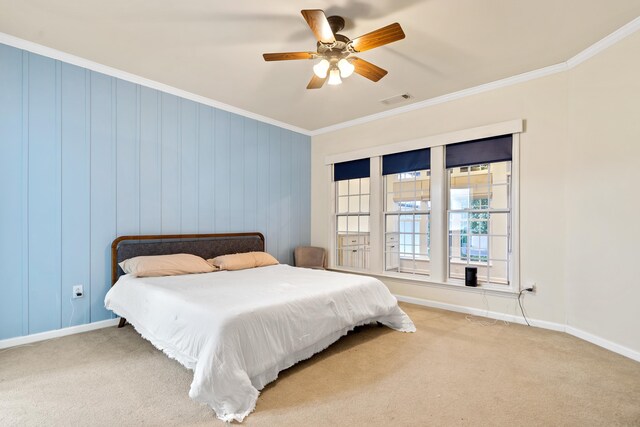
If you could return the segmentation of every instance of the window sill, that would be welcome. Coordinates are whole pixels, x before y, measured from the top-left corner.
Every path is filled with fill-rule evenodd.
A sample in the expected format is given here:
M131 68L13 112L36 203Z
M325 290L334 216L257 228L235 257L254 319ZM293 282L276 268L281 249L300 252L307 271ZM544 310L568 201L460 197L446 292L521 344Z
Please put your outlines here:
M465 261L461 260L457 260L451 259L450 262L451 264L462 265L466 265L480 267L486 267L488 263L484 262L471 261L468 263ZM490 267L494 265L490 261L489 265Z
M465 286L463 281L452 280L445 282L436 281L425 275L406 273L378 272L374 272L363 270L351 269L340 267L331 267L327 269L332 271L357 274L371 276L378 278L386 278L404 281L415 285L433 287L467 292L484 293L509 297L518 297L519 291L505 285L494 285L488 284L475 287Z

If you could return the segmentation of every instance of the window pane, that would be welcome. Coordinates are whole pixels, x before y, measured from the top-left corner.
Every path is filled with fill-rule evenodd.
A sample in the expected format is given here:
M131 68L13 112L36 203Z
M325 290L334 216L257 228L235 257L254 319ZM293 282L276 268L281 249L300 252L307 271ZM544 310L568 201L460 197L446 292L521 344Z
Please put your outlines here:
M343 213L348 212L348 197L346 196L340 196L342 197L338 197L338 207L337 209L338 213Z
M358 178L359 179L354 179L348 180L349 186L349 194L351 195L355 195L360 194L360 179Z
M338 181L337 185L338 191L338 195L340 196L344 196L348 195L348 181L346 180L341 180L343 181Z
M388 232L398 232L398 216L396 215L387 215L386 218L386 227L385 231Z
M347 224L349 234L353 233L357 233L358 231L358 216L348 216L347 219Z
M347 217L345 216L339 216L337 219L337 224L338 232L346 233L347 231Z
M505 184L509 182L509 178L511 174L511 161L506 162L490 163L491 182L494 184Z
M455 189L450 189L450 194L449 209L454 210L470 209L471 191L469 188L465 188Z
M487 185L473 185L470 189L470 195L473 200L484 200L488 201L490 194L490 187Z
M369 200L370 196L366 195L364 195L360 197L360 211L363 212L369 212Z
M369 194L370 192L370 178L361 178L361 194Z
M394 193L387 193L386 204L386 211L390 212L394 212L399 210L400 208L400 204L395 202L394 197Z
M469 213L450 213L449 218L449 233L466 233L468 229L468 219Z
M450 188L458 189L459 188L467 188L470 186L469 175L467 172L459 172L459 168L454 168L449 171Z
M429 255L429 239L427 234L420 234L415 236L416 241L415 246L416 244L416 254L420 255L425 256L425 257Z
M349 196L349 212L354 213L356 213L360 211L360 196L355 195L357 196Z
M508 232L509 213L493 213L490 216L489 225L490 235L496 235L507 236Z
M508 209L509 207L508 202L509 204L508 197L509 188L505 183L500 185L493 185L492 189L491 200L491 209Z
M493 261L490 263L489 270L490 280L492 283L508 285L508 263L505 261Z
M362 233L368 233L369 231L369 216L360 216L359 219L359 231Z

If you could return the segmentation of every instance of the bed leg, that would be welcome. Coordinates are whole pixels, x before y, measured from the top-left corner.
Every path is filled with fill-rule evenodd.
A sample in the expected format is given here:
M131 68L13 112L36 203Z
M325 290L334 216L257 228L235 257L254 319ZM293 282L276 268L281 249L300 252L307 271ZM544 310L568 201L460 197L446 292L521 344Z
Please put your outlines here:
M119 321L118 328L121 328L125 326L127 321L126 320L125 318L121 317Z

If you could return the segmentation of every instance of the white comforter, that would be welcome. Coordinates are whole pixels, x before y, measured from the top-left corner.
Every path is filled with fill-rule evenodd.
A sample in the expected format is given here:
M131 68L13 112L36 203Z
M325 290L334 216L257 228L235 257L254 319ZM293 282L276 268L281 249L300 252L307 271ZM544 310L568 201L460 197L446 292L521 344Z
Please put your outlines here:
M372 277L276 265L239 271L152 278L135 278L129 275L122 276L105 297L106 308L127 319L141 335L166 354L194 372L189 397L212 406L220 419L242 421L254 408L261 388L277 378L278 372L324 349L356 326L377 321L399 331L413 332L416 328L383 283Z

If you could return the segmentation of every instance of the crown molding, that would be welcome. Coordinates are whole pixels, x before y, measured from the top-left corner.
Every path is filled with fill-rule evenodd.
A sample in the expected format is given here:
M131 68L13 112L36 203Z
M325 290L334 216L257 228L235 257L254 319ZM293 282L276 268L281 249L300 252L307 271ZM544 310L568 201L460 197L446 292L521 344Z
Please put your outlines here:
M202 96L168 85L86 59L13 36L0 32L0 43L77 66L157 90L199 103L279 127L309 136L311 131L236 107Z
M633 34L640 29L640 17L637 18L605 37L566 61L568 69L574 68L594 56L614 45L628 36Z
M355 126L377 120L425 108L504 87L533 80L569 70L577 66L629 36L640 30L640 16L582 51L565 62L560 63L524 73L411 104L313 130L302 128L245 110L155 81L48 47L0 32L0 43L4 44L85 68L147 87L171 94L216 108L250 118L309 136L315 136Z
M640 30L640 16L622 27L590 46L571 58L564 62L503 79L433 98L400 107L317 129L310 132L311 136L315 136L389 117L429 107L485 92L544 77L569 70L577 66L629 36Z
M561 63L514 76L470 88L444 95L400 107L351 120L315 130L310 132L311 136L315 136L385 118L394 116L408 112L418 110L489 91L540 78L561 72L566 71L567 67L566 63Z

